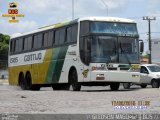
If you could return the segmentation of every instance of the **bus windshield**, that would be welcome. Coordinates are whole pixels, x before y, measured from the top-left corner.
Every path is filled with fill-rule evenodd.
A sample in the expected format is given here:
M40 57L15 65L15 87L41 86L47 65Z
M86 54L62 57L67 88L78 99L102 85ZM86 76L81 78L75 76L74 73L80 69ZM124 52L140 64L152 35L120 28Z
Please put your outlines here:
M119 37L101 36L94 36L91 42L91 62L97 62L114 63L124 63L128 64L132 63L139 63L139 59L138 44L138 39L130 37Z
M116 22L91 22L90 25L90 32L93 33L104 33L115 34L119 34L134 35L138 35L137 28L135 23L122 23L118 22L120 23Z

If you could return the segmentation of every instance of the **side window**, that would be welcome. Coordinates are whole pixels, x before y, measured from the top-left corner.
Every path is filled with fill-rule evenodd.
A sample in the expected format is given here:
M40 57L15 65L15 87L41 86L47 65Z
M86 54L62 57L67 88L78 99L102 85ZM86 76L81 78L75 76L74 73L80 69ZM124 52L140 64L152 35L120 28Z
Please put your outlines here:
M52 46L53 44L54 32L53 31L49 31L48 35L49 33L48 38L48 46Z
M38 42L37 44L38 36L39 35L34 35L33 48L36 49L38 48L38 44L37 46Z
M41 48L42 47L42 43L43 35L41 32L39 35L38 33L37 40L37 48Z
M28 38L24 38L24 49L25 51L28 50Z
M67 29L67 40L65 41L69 42L73 41L71 40L72 38L72 29L73 28L69 27Z
M91 46L91 41L90 37L81 37L80 40L80 55L82 62L86 64L88 66L90 62L91 54L91 48L90 44Z
M18 40L19 42L19 47L18 52L21 52L23 47L23 39L22 38Z
M55 45L58 45L60 37L60 32L61 31L57 30L55 32Z
M74 25L73 27L72 25L72 42L73 42L77 41L77 37L78 29L78 25Z
M82 21L84 22L80 22L80 36L83 36L89 33L89 21Z
M145 68L147 67L141 66L141 68L140 72L143 73L148 73L148 70Z
M14 52L13 51L13 40L11 40L10 45L10 53Z
M63 44L65 40L66 36L65 38L66 33L66 29L65 28L61 28L63 29L60 29L60 35L59 44Z
M13 53L15 52L15 40L11 40L10 47L10 52Z
M45 34L44 32L44 37L43 46L46 47L47 47L48 39L48 32L46 32Z
M32 48L32 36L29 36L28 39L28 45L27 48L28 46L27 50L31 50Z
M19 50L19 40L17 39L18 40L14 40L16 41L15 48L15 52L18 52Z

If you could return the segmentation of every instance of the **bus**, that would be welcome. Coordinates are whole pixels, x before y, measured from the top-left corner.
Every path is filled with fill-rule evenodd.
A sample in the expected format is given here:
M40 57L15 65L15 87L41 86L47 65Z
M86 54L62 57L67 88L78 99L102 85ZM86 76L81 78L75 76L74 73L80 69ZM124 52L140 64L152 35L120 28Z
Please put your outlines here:
M110 85L111 90L118 90L121 83L132 83L140 81L140 76L139 69L140 61L139 36L137 30L137 26L135 21L129 19L112 17L86 17L82 18L79 18L71 21L63 22L48 26L40 28L31 32L16 35L11 37L10 43L9 54L9 85L16 85L20 86L24 90L40 90L41 87L46 87L51 86L55 90L69 90L71 85L71 90L76 91L80 91L82 86L105 86Z

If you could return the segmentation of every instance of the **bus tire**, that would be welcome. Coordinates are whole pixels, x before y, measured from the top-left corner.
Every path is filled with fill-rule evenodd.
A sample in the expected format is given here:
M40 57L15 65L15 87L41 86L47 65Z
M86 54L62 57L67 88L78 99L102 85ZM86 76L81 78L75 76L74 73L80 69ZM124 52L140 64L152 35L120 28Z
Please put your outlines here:
M69 73L69 80L70 82L69 83L71 84L73 91L80 91L81 89L81 85L82 84L78 83L78 77L76 69L72 69Z
M124 90L125 89L130 89L131 84L129 83L123 83Z
M24 74L22 73L20 73L19 78L19 86L20 86L22 90L27 90L27 87L26 82L24 76Z
M40 86L38 85L33 85L32 82L31 74L29 73L27 73L26 76L27 86L27 90L39 91L40 90Z
M120 83L112 83L111 82L110 87L112 91L117 91L119 89Z
M159 88L159 82L158 81L154 79L154 81L153 79L151 83L152 87L153 88Z

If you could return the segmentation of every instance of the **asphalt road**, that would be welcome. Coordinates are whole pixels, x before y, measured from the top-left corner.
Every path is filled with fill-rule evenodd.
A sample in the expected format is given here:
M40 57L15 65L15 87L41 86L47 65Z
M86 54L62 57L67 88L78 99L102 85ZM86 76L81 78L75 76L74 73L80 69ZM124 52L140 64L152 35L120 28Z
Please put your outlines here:
M80 92L70 91L53 91L51 87L43 88L42 87L40 91L22 91L19 87L15 86L9 86L7 82L8 81L2 81L1 79L0 84L0 113L32 113L53 114L86 114L101 113L99 114L108 113L160 113L160 88L153 89L151 86L146 87L148 88L142 89L138 86L132 86L130 90L124 90L122 86L121 86L119 91L110 91L110 90L109 86L103 87L82 87L82 89ZM112 101L135 101L137 104L139 101L144 102L149 101L147 108L143 109L131 108L133 109L115 109L113 104L112 106Z

